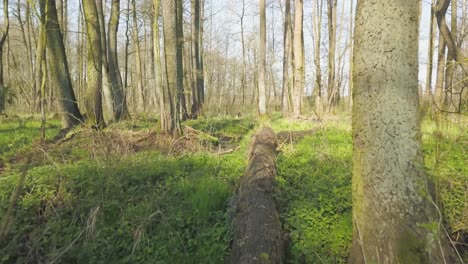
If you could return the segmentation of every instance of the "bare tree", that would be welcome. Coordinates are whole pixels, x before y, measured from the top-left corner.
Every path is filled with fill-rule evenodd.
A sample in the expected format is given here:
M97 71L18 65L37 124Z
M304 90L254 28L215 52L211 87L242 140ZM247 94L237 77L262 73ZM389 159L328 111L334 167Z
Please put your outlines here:
M327 88L328 101L327 99L328 112L335 108L338 102L339 96L339 89L336 84L335 75L335 65L336 43L336 20L337 4L337 0L327 0L328 12L328 43L329 47L328 52L328 90Z
M265 81L266 69L266 15L265 0L259 0L260 16L260 31L259 46L260 58L258 78L258 91L259 95L258 100L258 110L260 115L266 114L266 85Z
M288 115L289 111L289 101L290 93L289 95L290 88L290 84L289 67L290 63L291 43L291 35L292 31L291 22L291 0L286 0L285 3L284 21L283 30L284 30L283 37L283 46L284 44L283 53L283 73L282 94L281 92L282 100L282 110L283 116Z
M86 122L92 126L99 128L105 127L105 125L102 108L102 56L101 35L97 8L95 0L84 0L82 1L86 24L86 29L88 37L88 54L87 77L86 99L85 104L87 115Z
M40 5L41 15L47 18L45 21L46 25L47 43L48 57L51 63L49 65L49 70L51 83L57 90L59 104L62 114L62 128L68 129L81 122L83 118L79 110L72 85L63 38L58 22L55 0L39 0Z
M10 26L9 21L8 0L3 0L3 20L4 18L3 26L0 30L0 113L3 113L5 109L5 102L6 92L4 79L3 68L3 51L4 45L9 33Z
M112 0L111 8L111 12L108 24L108 44L107 53L108 61L109 79L111 87L114 103L114 112L113 116L116 121L121 119L125 119L130 117L127 106L126 97L124 93L122 79L119 68L118 60L117 47L117 34L119 25L120 9L120 0Z
M295 4L294 9L295 10L294 17L295 22L294 25L293 50L294 62L294 77L293 102L293 115L297 117L301 115L301 109L302 99L304 88L304 58L303 53L304 49L303 28L303 0L295 0Z

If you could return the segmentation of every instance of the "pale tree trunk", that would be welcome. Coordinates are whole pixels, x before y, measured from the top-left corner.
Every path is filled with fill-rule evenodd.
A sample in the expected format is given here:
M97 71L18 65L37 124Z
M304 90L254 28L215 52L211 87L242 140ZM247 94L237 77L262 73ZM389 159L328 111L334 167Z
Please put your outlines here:
M353 95L352 97L353 91L353 84L352 80L353 70L353 62L352 64L354 49L354 23L353 25L354 19L353 15L355 12L354 5L354 0L351 0L350 11L350 23L349 21L350 27L350 39L349 68L349 77L348 106L348 111L351 111L353 103Z
M241 78L242 94L242 105L245 105L246 89L247 84L246 83L246 67L247 69L246 60L246 55L245 40L244 23L245 13L245 9L246 3L245 5L245 0L242 0L242 9L240 17L241 36L242 54L242 74Z
M58 23L57 12L55 0L40 0L41 16L47 17L46 24L47 43L48 57L50 61L48 72L50 73L51 79L50 77L52 87L56 87L59 105L61 109L62 121L62 128L68 129L81 122L83 118L79 110L73 89L64 45L62 33Z
M178 65L180 63L178 54L182 51L179 47L179 42L177 38L178 34L178 29L177 6L176 2L181 0L173 1L175 0L162 0L163 23L165 64L167 101L165 103L165 112L169 113L165 122L166 126L162 128L165 131L176 135L181 132L180 121L179 94L178 88L181 83L183 76L179 76Z
M293 50L294 58L294 77L293 102L293 116L297 117L301 115L301 106L302 98L304 87L303 79L304 73L304 62L303 53L304 49L303 34L303 0L295 0L295 4L294 8L295 12L294 17L295 22L294 25Z
M10 26L9 22L8 1L9 0L3 0L3 19L4 19L2 28L0 28L0 113L3 113L5 110L6 91L4 81L3 66L3 48L5 43L8 36Z
M433 64L434 43L435 39L435 30L436 26L434 10L432 9L431 8L430 21L429 41L428 50L428 62L426 78L426 88L424 101L427 101L430 97L432 93L431 91L432 87Z
M350 263L380 263L384 264L397 263L456 263L448 244L433 197L433 185L425 173L422 153L418 96L418 51L419 29L418 25L419 1L395 0L376 0L374 1L358 1L355 32L354 68L353 145L353 241Z
M321 34L323 7L323 0L312 0L313 8L313 12L315 12L313 19L313 25L314 51L315 78L314 88L315 106L315 110L317 115L321 116L323 107L322 97L323 95L322 79L321 60Z
M454 70L457 63L450 52L447 54L446 69L445 73L444 100L444 107L449 107L452 103L452 92L454 84L453 80ZM457 0L451 0L451 33L456 39L457 33Z
M45 86L44 86L47 74L45 69L46 59L45 54L46 56L46 38L45 25L46 21L45 20L45 16L41 16L39 23L39 37L37 41L35 57L35 64L34 81L36 89L40 90L40 109L43 115L45 115Z
M166 112L165 107L168 103L167 91L164 89L162 81L162 65L161 61L160 40L159 20L160 12L160 0L153 0L153 5L155 14L154 15L154 22L153 26L154 36L154 45L155 67L155 73L157 94L159 95L160 120L161 130L167 130L167 116L168 112Z
M328 12L328 36L329 44L328 42L329 47L328 54L328 86L327 93L328 97L327 102L328 112L335 108L338 102L338 98L339 94L338 89L336 86L335 67L336 40L336 20L337 0L327 0Z
M102 58L101 35L99 24L97 7L95 0L84 0L82 1L86 24L86 30L88 37L88 55L87 76L86 99L85 105L87 113L86 122L90 125L97 128L101 128L105 127L102 108Z
M99 23L100 33L101 46L102 50L101 54L102 56L102 92L104 100L106 112L109 117L113 118L114 109L114 105L113 96L110 85L109 74L108 70L107 49L107 42L105 24L104 20L103 1L101 0L95 0L97 9Z
M283 116L287 116L289 112L289 102L290 80L289 73L290 57L289 57L291 50L291 0L286 0L285 7L284 20L283 31L284 29L283 38L284 47L283 50L283 63L282 90L281 94L282 98L282 110Z
M136 48L135 53L136 75L137 83L138 103L138 107L135 108L145 111L146 107L146 94L143 85L142 64L141 53L140 42L139 37L138 24L136 8L136 4L135 0L131 0L132 10L133 14L132 18L134 20L132 21L133 27L132 31L133 35L133 40Z
M201 94L199 95L201 106L203 112L203 107L205 100L205 81L204 60L204 47L203 49L204 41L204 12L205 0L199 0L200 2L200 11L199 18L200 22L199 33L198 32L199 38L199 55L200 73L199 77L203 79L199 83L199 88L198 92Z
M446 43L444 38L440 32L439 30L438 49L438 54L437 71L435 87L434 98L433 103L435 108L437 109L442 107L443 97L443 90L445 77L446 55L445 56L446 50Z
M183 62L183 47L184 43L183 24L183 0L176 0L177 17L177 21L176 25L177 29L176 31L177 37L177 50L178 48L177 57L177 87L178 99L177 103L180 110L182 114L182 121L187 120L188 118L188 113L186 104L186 100L184 87L183 82L184 77Z
M265 81L266 69L266 15L265 0L259 0L260 16L260 29L259 48L260 58L258 78L258 91L259 95L258 100L258 110L260 115L266 114L266 85Z
M21 5L21 1L17 1L17 17L21 32L22 41L25 49L26 49L28 68L29 72L28 73L28 77L29 77L28 81L31 85L31 93L26 95L31 98L28 100L30 103L29 107L31 112L35 112L36 108L36 87L35 87L33 79L34 77L33 60L31 44L28 37L27 37L26 33L25 24L27 29L28 25L24 22L22 16Z
M127 106L126 98L123 87L122 78L120 72L118 61L117 46L117 35L119 23L120 11L120 0L112 0L111 11L108 26L108 46L107 50L109 77L114 103L114 112L113 116L114 120L118 121L122 119L127 119L130 117Z

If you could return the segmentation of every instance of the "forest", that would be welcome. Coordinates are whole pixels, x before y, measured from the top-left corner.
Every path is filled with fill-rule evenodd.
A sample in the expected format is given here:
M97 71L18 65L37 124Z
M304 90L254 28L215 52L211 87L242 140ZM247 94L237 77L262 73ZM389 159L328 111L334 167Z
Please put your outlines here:
M254 263L447 264L468 262L468 5L467 0L143 0L0 0L0 263Z

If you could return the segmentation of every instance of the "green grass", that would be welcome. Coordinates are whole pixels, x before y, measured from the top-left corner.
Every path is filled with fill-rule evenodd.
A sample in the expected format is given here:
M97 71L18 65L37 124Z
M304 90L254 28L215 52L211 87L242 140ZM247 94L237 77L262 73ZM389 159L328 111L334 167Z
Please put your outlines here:
M16 120L4 120L0 121L0 157L12 154L22 149L30 147L31 143L35 141L40 139L41 133L41 122L36 120L27 121L20 119ZM49 139L53 137L57 134L60 129L60 120L54 120L48 120L46 124L46 138Z
M229 250L231 236L230 229L229 200L246 166L248 145L252 131L240 142L239 149L229 154L221 156L205 153L166 156L155 151L122 156L113 155L64 163L56 162L31 168L28 172L24 188L18 202L8 237L0 248L0 263L50 262L56 260L66 263L222 263ZM5 215L10 197L19 179L17 168L11 168L0 177L0 215Z
M184 124L218 137L230 137L239 147L234 152L219 156L207 152L168 156L152 150L122 155L111 152L102 156L79 154L89 151L70 147L76 138L71 139L66 149L56 148L51 156L72 155L75 159L61 159L39 164L28 171L25 185L14 212L14 220L5 243L0 246L0 263L50 262L56 259L64 263L223 263L229 252L231 237L231 214L229 202L244 172L247 161L250 141L258 121L251 118L213 118L188 121ZM287 248L287 263L345 263L348 256L352 233L351 202L351 172L352 142L349 119L324 123L324 129L293 144L281 144L277 162L277 183L275 194L281 219L289 237ZM454 237L466 237L468 230L466 221L468 172L465 165L468 142L466 128L446 127L441 131L430 122L423 125L423 147L427 169L437 182L445 218ZM3 152L9 154L28 149L39 135L39 122L28 122L25 129L18 127L18 121L0 124L0 143L9 142L10 146L0 145ZM12 193L19 179L19 166L10 166L0 176L0 217L5 214ZM260 120L277 131L292 130L307 130L320 125L309 121L275 120ZM107 130L155 129L153 122L146 120L113 124ZM58 130L58 121L53 121L48 136L52 137Z
M351 137L349 131L331 126L319 131L315 135L306 137L295 145L289 144L281 146L282 151L277 160L278 173L276 195L279 205L280 216L283 222L284 227L289 234L290 240L287 250L287 263L345 263L351 242L352 230L351 205Z

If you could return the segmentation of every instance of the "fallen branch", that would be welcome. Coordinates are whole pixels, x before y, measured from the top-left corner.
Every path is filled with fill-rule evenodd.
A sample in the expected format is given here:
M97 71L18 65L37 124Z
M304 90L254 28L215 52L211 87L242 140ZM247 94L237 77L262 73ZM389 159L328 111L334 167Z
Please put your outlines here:
M277 134L277 138L280 143L292 143L305 137L306 136L313 135L317 132L319 128L314 128L309 130L303 131L282 131L278 133Z

